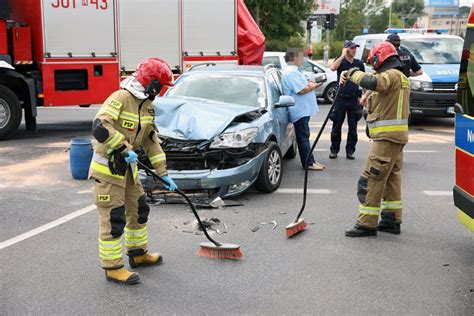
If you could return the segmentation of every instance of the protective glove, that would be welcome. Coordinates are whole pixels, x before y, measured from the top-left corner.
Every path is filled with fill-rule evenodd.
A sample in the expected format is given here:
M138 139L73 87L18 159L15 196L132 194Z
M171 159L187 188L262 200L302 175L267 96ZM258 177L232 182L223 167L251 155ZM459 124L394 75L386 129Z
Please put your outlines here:
M132 150L129 150L126 155L125 157L125 161L128 163L136 163L138 159L138 155Z
M172 179L169 175L165 175L167 176L162 176L162 179L166 181L168 184L167 186L165 183L165 188L170 191L173 191L177 189L178 188L174 181Z

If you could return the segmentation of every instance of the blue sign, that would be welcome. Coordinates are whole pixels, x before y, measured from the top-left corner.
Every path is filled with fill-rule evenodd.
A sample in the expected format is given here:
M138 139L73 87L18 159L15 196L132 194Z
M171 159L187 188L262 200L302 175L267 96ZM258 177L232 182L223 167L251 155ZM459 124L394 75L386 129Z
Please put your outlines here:
M468 153L469 154L474 155L474 119L463 115L456 114L455 123L456 128L455 139L455 145L460 149Z
M434 7L459 7L459 0L425 0L425 6Z

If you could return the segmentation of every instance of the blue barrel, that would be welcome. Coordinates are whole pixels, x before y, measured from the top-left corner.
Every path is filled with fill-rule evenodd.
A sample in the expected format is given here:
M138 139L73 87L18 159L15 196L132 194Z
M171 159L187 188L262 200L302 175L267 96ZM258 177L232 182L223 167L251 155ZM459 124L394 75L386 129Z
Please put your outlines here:
M89 168L92 159L93 153L92 144L90 139L84 138L75 138L71 140L70 151L70 166L72 177L77 180L84 180L88 178Z

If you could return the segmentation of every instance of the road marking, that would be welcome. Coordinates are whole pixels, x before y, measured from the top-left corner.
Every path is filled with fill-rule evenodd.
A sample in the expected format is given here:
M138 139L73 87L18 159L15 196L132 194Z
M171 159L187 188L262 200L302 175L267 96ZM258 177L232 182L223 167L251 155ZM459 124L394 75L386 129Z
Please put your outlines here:
M83 190L76 192L79 194L93 193L93 190L91 189L85 189L87 190Z
M452 196L453 194L453 192L451 191L423 191L426 195L431 196Z
M27 232L12 238L0 243L0 250L1 250L15 244L34 236L53 228L69 221L75 218L83 215L97 208L95 205L91 205L84 208L69 214L58 219Z
M273 193L293 194L298 193L303 193L303 189L285 188L281 188L277 190ZM332 193L331 190L325 189L308 189L307 192L309 194L330 194Z

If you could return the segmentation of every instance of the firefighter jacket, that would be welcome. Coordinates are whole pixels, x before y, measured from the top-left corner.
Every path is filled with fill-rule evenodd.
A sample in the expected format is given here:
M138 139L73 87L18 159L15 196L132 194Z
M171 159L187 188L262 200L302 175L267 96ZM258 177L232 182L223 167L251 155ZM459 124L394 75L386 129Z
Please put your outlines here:
M367 89L374 91L369 101L367 122L371 139L376 140L388 140L395 143L404 144L408 143L408 124L410 93L410 81L402 72L396 69L391 69L372 75L366 73L355 69L350 69L346 75L347 79Z
M150 100L141 100L135 97L126 90L119 90L115 92L105 101L95 117L93 125L93 134L98 141L94 146L94 154L90 168L90 177L120 186L125 187L125 177L120 175L114 174L110 171L108 166L109 154L112 150L119 150L125 153L129 150L136 150L143 148L149 159L153 167L159 176L167 175L166 166L166 157L160 145L157 133L157 129L154 123L154 108ZM136 182L138 173L136 165L131 168Z

